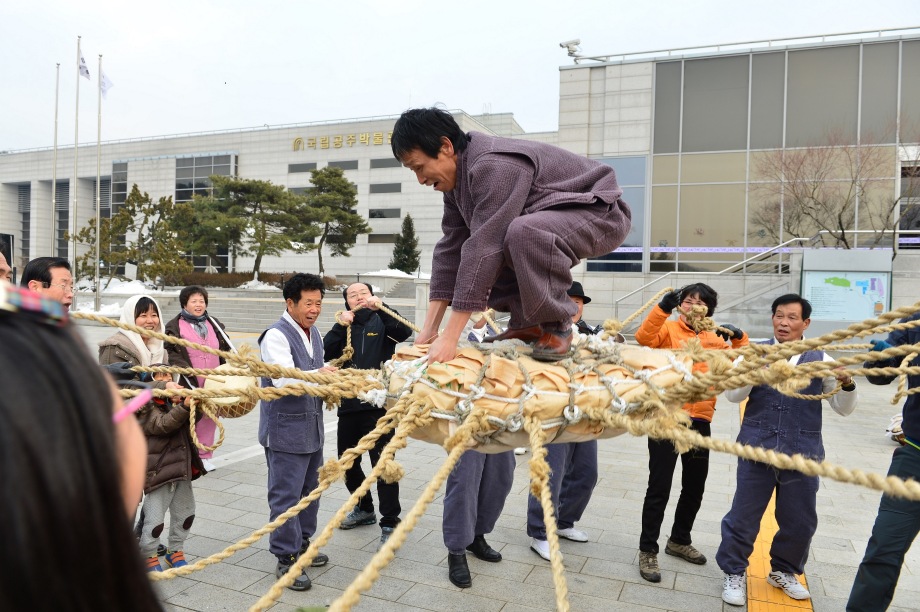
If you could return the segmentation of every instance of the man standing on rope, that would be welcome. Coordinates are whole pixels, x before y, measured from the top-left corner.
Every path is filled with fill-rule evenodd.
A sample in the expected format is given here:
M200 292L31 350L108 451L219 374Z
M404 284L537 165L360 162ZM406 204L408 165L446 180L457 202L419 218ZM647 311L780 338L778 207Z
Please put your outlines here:
M391 143L394 156L417 176L418 182L444 194L443 235L434 249L428 312L417 342L431 344L428 353L431 362L446 362L455 357L461 333L472 312L484 311L487 306L512 314L508 330L494 339L517 339L534 344L533 357L554 362L568 354L572 342L571 319L577 308L565 293L572 283L570 268L582 259L607 254L621 245L630 228L630 209L620 198L622 192L610 166L544 143L497 137L476 132L464 133L449 112L434 108L405 110L394 126ZM449 304L453 310L443 333L437 331Z
M811 542L817 527L816 496L819 486L819 477L806 475L794 470L780 470L763 463L738 459L736 490L731 508L721 522L722 540L715 559L724 573L722 600L729 604L741 606L746 604L746 570L763 515L775 491L775 516L778 527L770 549L771 567L766 583L783 590L792 599L808 599L810 594L795 576L803 573ZM748 398L737 441L791 455L800 454L817 461L825 459L822 438L822 399L791 398L766 384L724 391L728 401L739 403ZM787 294L775 299L771 307L774 338L767 344L774 344L799 341L810 324L811 304L796 294ZM841 390L826 401L840 416L847 416L855 409L857 400L856 385L844 371L835 378L815 378L804 388L797 391L803 395L830 394L840 382ZM788 361L793 366L822 360L834 361L822 351L816 350L793 356Z
M314 490L318 483L318 471L323 461L324 430L321 398L307 395L289 395L273 400L262 400L258 432L259 443L264 447L268 468L268 499L272 521ZM320 333L314 326L321 312L325 287L321 277L311 274L298 273L287 279L283 288L286 309L279 321L262 333L258 341L263 361L268 364L308 371L331 372L337 368L324 366L323 344ZM319 503L318 498L295 517L282 524L269 535L270 552L277 557L276 576L281 578L306 550L316 529ZM301 379L261 377L261 387L266 388L305 384ZM296 578L290 589L303 592L311 587L311 581L305 572ZM328 556L319 552L312 562L312 567L324 566L328 561Z
M649 482L643 505L639 560L640 577L651 582L660 582L661 578L657 556L659 549L658 541L678 456L682 464L681 491L670 536L665 549L666 554L678 557L696 565L706 564L706 557L692 545L691 531L702 502L709 466L709 451L695 448L680 455L670 440L657 440L650 437L648 441L649 457ZM732 333L705 331L697 332L690 326L687 316L696 305L706 306L708 318L714 314L718 299L717 293L708 285L697 283L666 294L645 319L635 335L638 344L654 348L681 348L691 339L698 339L704 349L721 349L736 348L748 345L748 337L739 329L730 325L722 325ZM710 436L716 400L710 399L684 405L683 409L691 418L690 428L704 436ZM694 364L694 371L704 372L709 369L705 361ZM679 318L673 321L668 319L675 307L679 309Z
M350 326L352 356L342 367L376 370L394 355L396 344L410 337L413 330L379 308L383 301L374 294L371 285L359 282L349 285L343 293L347 310L338 317L343 323L337 322L324 338L325 359L329 361L341 357L347 346L348 330ZM338 412L337 451L340 459L347 449L354 448L364 436L374 429L379 418L385 416L386 410L354 398L342 399ZM377 485L381 514L381 544L385 543L400 521L399 482L388 483L378 478ZM341 530L376 524L373 498L369 490L340 525ZM351 494L359 488L365 478L359 457L345 473L345 484ZM393 437L393 431L378 439L373 449L368 452L372 467L376 466L382 450Z
M920 530L920 502L882 496L877 517L862 561L859 566L846 608L847 612L872 612L888 609L892 601L906 553ZM905 479L920 480L920 394L910 394L904 403L902 427L904 438L903 445L895 451L887 475ZM908 329L892 331L885 341L873 341L875 351L881 351L894 346L920 344L920 326ZM891 359L867 363L866 367L899 367L904 357L895 357ZM920 387L920 374L911 374L907 378L908 388L913 391ZM889 384L895 377L866 376L871 384ZM920 312L903 320L901 323L920 320ZM920 367L920 357L916 357L909 363L912 368Z

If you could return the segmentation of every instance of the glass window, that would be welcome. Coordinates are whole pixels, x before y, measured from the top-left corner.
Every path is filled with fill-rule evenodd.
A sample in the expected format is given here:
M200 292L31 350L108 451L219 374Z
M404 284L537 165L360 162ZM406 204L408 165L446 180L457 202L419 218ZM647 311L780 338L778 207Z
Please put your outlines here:
M788 55L788 81L786 135L785 147L824 145L831 141L843 144L855 144L857 119L859 63L859 47L855 45L830 48L790 51Z
M389 158L371 159L370 162L370 169L387 168L398 168L402 167L401 162L394 157Z
M384 234L374 233L368 235L368 244L383 243L395 243L398 234Z
M223 176L231 176L231 165L215 165L212 170L211 174Z
M299 173L308 172L316 169L317 165L315 162L308 163L288 164L288 173Z
M376 218L401 218L401 208L373 208L369 210L369 218L373 219Z
M193 168L188 167L186 168L177 168L176 173L176 178L179 179L188 178L192 178L193 174Z
M382 184L371 184L369 187L369 194L390 193L397 193L401 192L401 183L384 183Z
M632 157L604 158L597 160L611 166L615 169L617 181L620 187L629 186L644 186L646 183L646 157L642 156Z
M208 167L213 166L214 162L213 161L213 157L209 156L205 157L198 157L194 158L194 163L195 167Z
M902 46L901 99L901 142L920 142L920 68L920 41L903 41Z
M683 134L681 148L683 152L746 150L747 135L748 71L749 55L726 57L686 61L684 65L684 92L682 127Z
M358 160L346 160L344 161L334 161L328 162L328 167L334 167L339 168L343 170L358 170Z
M681 62L662 62L655 65L655 84L654 153L677 153L679 148L680 126L681 82Z
M214 156L213 161L213 165L231 165L231 155L222 155L220 156Z
M780 53L753 54L752 63L750 139L751 149L780 148L782 145L783 108L785 96L785 53Z
M892 143L895 139L897 104L899 51L897 43L863 45L863 50L861 120L860 125L862 143Z
M194 166L194 158L188 157L190 158L176 158L176 168L185 167L190 167Z

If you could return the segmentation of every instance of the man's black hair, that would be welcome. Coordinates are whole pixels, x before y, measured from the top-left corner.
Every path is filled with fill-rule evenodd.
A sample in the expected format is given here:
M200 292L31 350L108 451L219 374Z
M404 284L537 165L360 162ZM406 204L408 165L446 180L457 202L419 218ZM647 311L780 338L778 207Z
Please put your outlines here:
M344 289L343 288L342 294L345 301L346 309L349 310L351 309L348 304L347 295L348 289L350 285ZM367 287L371 295L375 295L373 289L372 285L368 283L362 283Z
M460 127L452 115L444 109L433 108L424 108L410 109L402 113L394 126L391 139L391 145L394 156L401 161L404 156L418 149L428 156L433 158L437 157L442 145L441 138L446 136L452 144L455 153L461 153L467 146L467 135Z
M716 309L718 301L718 294L713 288L703 283L694 283L681 288L679 292L679 299L681 303L687 298L695 295L707 305L707 317L711 317Z
M283 286L283 296L285 300L290 299L297 305L302 295L302 291L308 291L319 290L324 297L325 292L325 285L321 277L313 274L305 273L297 273L288 279Z
M29 282L33 280L41 282L44 286L50 284L52 280L51 270L54 268L65 268L71 272L71 266L67 259L56 257L40 257L31 260L26 265L23 271L20 281L20 286L27 287Z
M802 313L802 320L809 319L812 311L812 306L808 300L803 298L799 295L794 293L788 293L790 294L785 294L775 299L771 307L771 313L775 315L777 308L782 305L797 303L801 305Z

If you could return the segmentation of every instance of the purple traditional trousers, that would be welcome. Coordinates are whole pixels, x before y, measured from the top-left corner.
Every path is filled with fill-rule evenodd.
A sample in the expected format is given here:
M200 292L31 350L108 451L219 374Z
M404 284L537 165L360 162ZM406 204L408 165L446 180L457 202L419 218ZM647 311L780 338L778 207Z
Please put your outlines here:
M566 292L572 284L571 268L586 258L609 254L625 240L630 225L623 223L623 210L614 204L609 205L600 202L586 206L578 205L557 207L519 216L512 221L506 233L503 246L505 263L490 293L488 304L497 310L511 313L509 328L517 328L546 323L543 328L564 330L570 328L572 316L578 311Z
M451 554L464 554L476 536L491 533L512 487L515 459L512 451L495 454L486 454L468 450L462 456L447 480L442 519L442 531L445 545Z

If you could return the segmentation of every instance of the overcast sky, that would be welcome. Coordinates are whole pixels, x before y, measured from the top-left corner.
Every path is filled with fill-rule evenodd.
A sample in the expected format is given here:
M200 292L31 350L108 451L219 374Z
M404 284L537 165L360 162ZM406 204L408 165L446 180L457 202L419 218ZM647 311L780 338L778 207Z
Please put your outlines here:
M920 4L915 0L775 0L771 2L659 0L582 0L575 2L532 0L466 0L447 3L421 0L241 1L160 0L149 2L48 0L32 2L5 0L0 9L0 151L53 145L55 64L60 62L59 145L73 144L74 132L77 35L82 35L82 47L93 81L80 80L80 143L96 142L98 55L103 53L103 69L114 85L103 104L103 140L398 114L408 107L438 104L472 113L512 111L525 131L557 130L559 66L572 63L558 43L580 37L584 55L600 55L799 36L920 26Z

